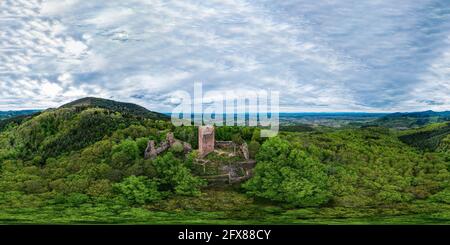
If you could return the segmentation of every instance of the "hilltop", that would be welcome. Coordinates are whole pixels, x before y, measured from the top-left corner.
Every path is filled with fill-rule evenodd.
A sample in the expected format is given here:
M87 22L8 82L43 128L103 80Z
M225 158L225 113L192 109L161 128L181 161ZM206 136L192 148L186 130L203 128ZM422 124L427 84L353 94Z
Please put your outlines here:
M106 109L119 112L123 114L128 114L140 117L152 119L168 119L168 116L158 112L150 111L143 107L132 103L127 103L111 100L100 98L90 97L86 97L69 103L62 106L59 108L82 107L93 107Z
M170 119L167 115L149 110L141 106L131 103L126 103L100 98L90 97L86 97L63 105L57 109L52 108L42 111L37 110L15 111L0 112L0 131L4 130L9 125L19 125L34 118L44 112L56 111L60 111L63 109L75 109L75 111L80 112L86 109L91 108L105 109L111 112L117 112L128 118L143 119L166 120Z

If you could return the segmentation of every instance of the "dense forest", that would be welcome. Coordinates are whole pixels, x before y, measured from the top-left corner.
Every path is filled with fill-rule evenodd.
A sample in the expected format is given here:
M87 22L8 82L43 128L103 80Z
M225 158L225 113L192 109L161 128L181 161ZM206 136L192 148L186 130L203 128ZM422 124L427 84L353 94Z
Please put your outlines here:
M171 131L176 138L189 143L196 149L198 133L194 126L175 127L161 114L147 111L139 106L104 100L89 98L55 109L51 109L5 125L0 133L0 223L299 223L450 223L450 132L448 123L439 123L403 131L377 126L368 126L342 129L289 127L275 138L265 139L259 136L260 129L247 127L216 127L216 139L248 144L250 154L257 162L251 180L234 184L212 185L195 162L198 154L196 150L186 154L176 145L154 159L144 159L144 152L150 139L160 144ZM213 155L214 160L225 162L231 160L220 155Z

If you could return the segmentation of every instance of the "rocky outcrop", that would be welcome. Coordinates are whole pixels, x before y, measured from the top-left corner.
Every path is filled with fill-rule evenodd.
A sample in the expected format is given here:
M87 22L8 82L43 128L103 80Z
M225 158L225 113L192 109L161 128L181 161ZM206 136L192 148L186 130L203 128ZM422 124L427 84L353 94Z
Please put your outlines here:
M158 155L155 145L155 141L151 140L150 140L147 145L147 149L146 147L144 158L147 159L154 158Z
M183 142L183 149L185 154L191 152L193 150L191 144L187 143L188 142Z
M247 143L245 141L240 147L240 149L242 153L242 154L247 161L250 160L250 157Z

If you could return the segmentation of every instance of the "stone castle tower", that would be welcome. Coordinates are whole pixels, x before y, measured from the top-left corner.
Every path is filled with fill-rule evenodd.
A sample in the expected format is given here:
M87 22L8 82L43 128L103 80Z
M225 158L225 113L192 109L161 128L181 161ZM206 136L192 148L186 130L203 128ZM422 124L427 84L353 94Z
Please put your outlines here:
M198 134L199 140L198 138L199 148L199 153L200 157L204 157L215 150L215 131L214 126L200 126L198 130Z

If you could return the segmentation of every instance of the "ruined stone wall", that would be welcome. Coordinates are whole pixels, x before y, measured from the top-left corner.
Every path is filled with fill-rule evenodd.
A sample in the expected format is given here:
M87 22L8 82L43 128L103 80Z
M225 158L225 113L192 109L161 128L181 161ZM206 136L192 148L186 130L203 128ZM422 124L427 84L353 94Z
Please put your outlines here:
M215 143L217 148L227 148L231 149L237 146L236 145L233 141L216 141Z
M156 147L156 145L155 141L151 140L148 143L147 147L145 151L145 156L144 154L145 159L151 159L155 158L160 154L166 151L176 143L179 142L183 145L184 152L185 154L190 152L191 150L192 152L192 146L188 143L177 140L174 136L173 133L168 133L165 141L161 142L160 146Z
M216 141L215 144L216 144L216 148L222 149L226 149L233 150L233 151L235 155L238 154L243 156L246 160L250 160L249 152L247 143L245 141L243 144L239 145L235 143L232 141Z

